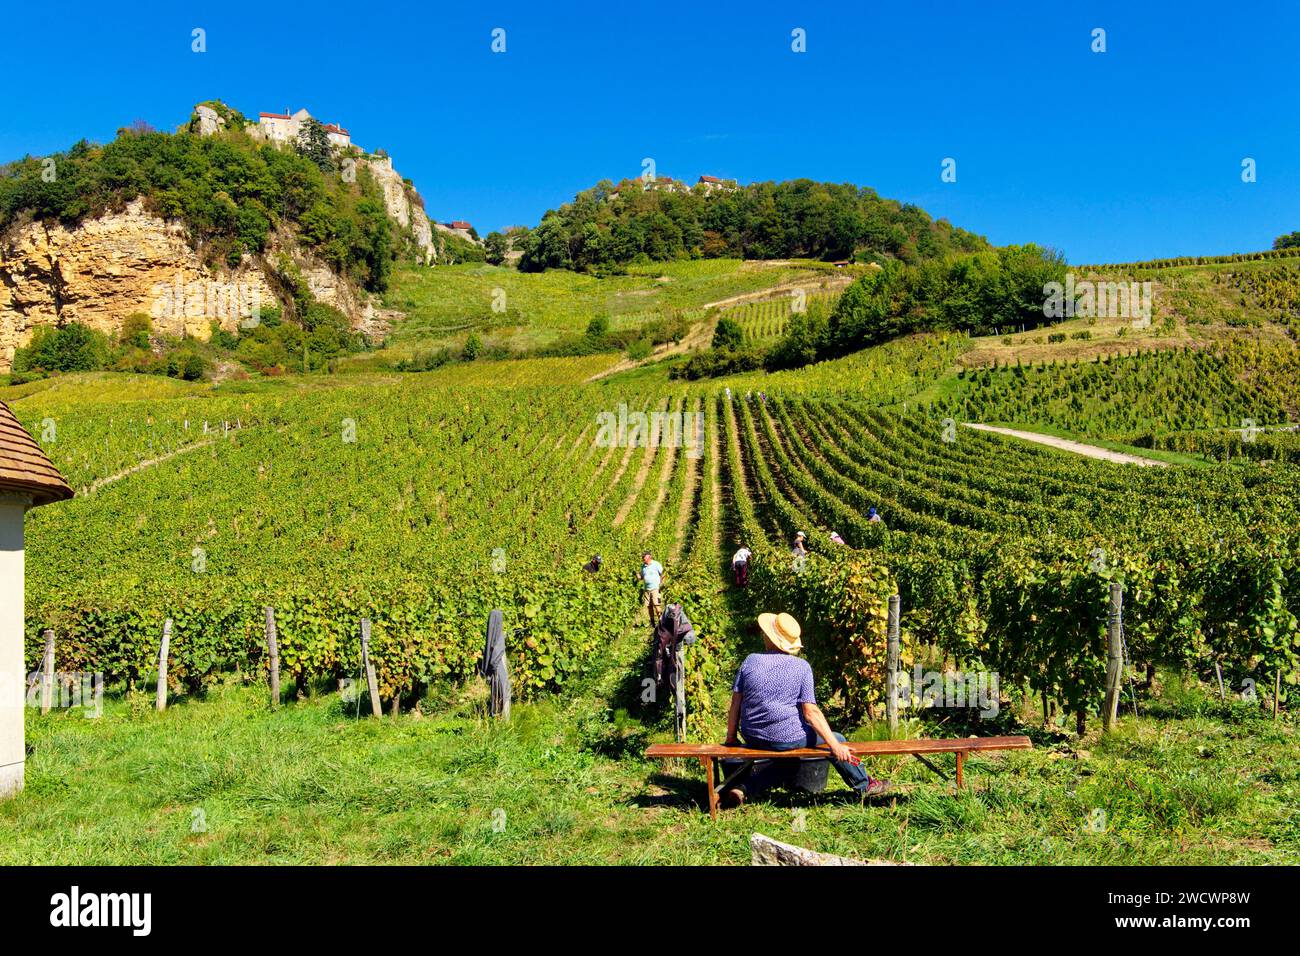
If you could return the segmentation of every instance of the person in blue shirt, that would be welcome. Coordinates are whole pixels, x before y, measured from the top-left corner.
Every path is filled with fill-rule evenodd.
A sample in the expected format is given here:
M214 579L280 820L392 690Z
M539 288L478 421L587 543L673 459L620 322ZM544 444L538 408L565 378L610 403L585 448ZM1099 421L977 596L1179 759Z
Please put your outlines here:
M660 588L665 572L662 564L654 560L651 551L644 551L642 557L642 565L638 572L638 576L642 584L643 595L642 600L643 607L647 609L651 628L656 627L662 614L662 600L660 594Z
M813 674L809 663L797 656L802 648L800 626L792 615L764 613L757 618L767 646L763 653L751 654L742 663L734 683L725 746L740 746L740 736L749 748L778 751L826 745L839 776L862 798L890 792L890 783L869 777L840 734L832 731L815 698ZM769 789L784 773L779 761L770 761L765 770L756 770L743 782L722 792L723 806L737 806Z

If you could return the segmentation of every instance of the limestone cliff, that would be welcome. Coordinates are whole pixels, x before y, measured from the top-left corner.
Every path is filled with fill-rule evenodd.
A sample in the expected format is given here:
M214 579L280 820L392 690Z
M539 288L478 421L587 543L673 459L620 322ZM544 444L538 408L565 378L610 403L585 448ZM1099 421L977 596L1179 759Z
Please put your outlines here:
M383 190L388 215L399 223L402 227L411 229L415 242L424 253L426 263L434 260L435 254L431 224L418 195L393 168L391 156L376 156L361 159Z
M28 344L36 327L77 321L112 336L128 315L138 312L149 314L158 333L208 339L212 320L231 330L250 321L257 311L285 300L286 290L280 267L286 255L318 300L338 308L359 328L368 328L376 313L363 292L301 249L291 235L275 234L264 256L246 256L235 270L209 269L190 245L183 224L152 216L138 200L119 212L84 221L71 229L59 223L33 222L14 224L0 239L0 372L10 369L15 349Z
M207 267L203 250L194 248L184 223L160 219L138 200L122 209L69 227L54 221L18 220L0 234L0 373L11 369L15 351L29 343L36 327L79 322L113 336L132 312L148 313L158 334L207 339L214 321L230 331L247 322L262 308L291 302L293 285L300 277L317 300L333 306L349 317L354 328L376 337L386 332L386 317L357 285L308 252L286 226L270 235L264 254L246 255L235 269ZM365 167L381 188L388 216L412 237L418 256L427 264L437 259L440 245L417 191L399 175L387 154L368 155L346 141L334 149L337 161ZM243 120L241 115L214 101L196 106L187 131L202 136L218 135ZM267 132L254 122L245 128L256 139L267 140Z

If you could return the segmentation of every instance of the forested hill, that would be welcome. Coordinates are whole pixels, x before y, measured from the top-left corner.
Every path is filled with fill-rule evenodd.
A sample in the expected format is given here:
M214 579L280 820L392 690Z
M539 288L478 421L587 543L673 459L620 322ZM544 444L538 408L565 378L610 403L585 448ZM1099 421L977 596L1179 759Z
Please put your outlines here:
M568 268L594 271L642 258L665 260L686 257L772 259L792 258L897 260L912 263L957 253L989 250L987 239L933 218L920 207L880 197L871 188L801 179L779 183L765 182L742 186L721 181L701 182L690 188L677 180L663 179L603 181L559 208L547 212L535 230L520 230L512 237L515 248L522 252L521 269ZM489 249L500 240L489 237Z

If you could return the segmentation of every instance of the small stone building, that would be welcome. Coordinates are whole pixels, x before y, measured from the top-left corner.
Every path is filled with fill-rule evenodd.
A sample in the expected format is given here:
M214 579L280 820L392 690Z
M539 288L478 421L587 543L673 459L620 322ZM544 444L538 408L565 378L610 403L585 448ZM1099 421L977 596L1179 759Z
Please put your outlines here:
M25 756L24 709L27 683L24 661L24 515L29 508L71 498L73 491L37 443L4 403L0 401L0 798L17 793L23 787Z
M258 127L271 142L292 144L297 142L303 125L312 117L306 109L301 109L295 113L277 113L263 112L259 113ZM351 145L350 133L337 124L323 124L328 141L336 148L346 148Z

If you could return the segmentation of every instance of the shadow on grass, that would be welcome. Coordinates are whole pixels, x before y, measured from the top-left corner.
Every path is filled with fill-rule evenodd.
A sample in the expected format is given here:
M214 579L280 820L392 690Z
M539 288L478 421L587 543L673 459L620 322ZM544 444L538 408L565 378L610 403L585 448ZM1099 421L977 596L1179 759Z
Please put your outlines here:
M610 696L609 703L612 709L626 711L649 723L656 723L661 715L655 713L641 701L646 678L653 678L653 665L655 646L653 632L644 620L638 618L632 626L631 639L642 642L642 650L637 656L635 665L627 670Z
M747 800L746 806L760 805L773 807L802 808L825 806L860 806L867 808L905 803L910 799L908 791L900 791L864 799L850 789L837 789L814 793L794 789L774 788L755 799ZM628 806L643 809L657 807L680 807L692 802L701 812L708 814L706 785L703 781L673 775L669 770L653 774L646 783L661 788L665 793L640 793L625 801Z

